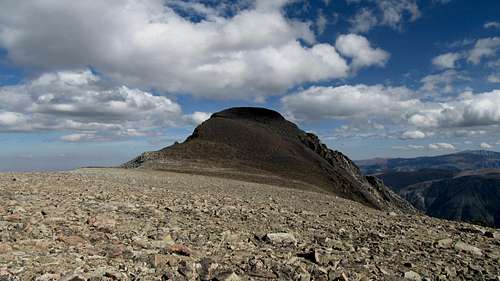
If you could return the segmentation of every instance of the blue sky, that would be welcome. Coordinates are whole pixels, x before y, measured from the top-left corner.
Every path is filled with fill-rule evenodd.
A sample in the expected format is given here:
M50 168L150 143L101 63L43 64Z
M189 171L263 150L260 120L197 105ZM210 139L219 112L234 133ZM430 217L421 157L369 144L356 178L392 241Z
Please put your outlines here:
M333 0L306 1L298 0L185 1L169 0L122 1L5 1L0 4L0 152L0 171L71 169L79 166L119 164L144 151L155 150L186 138L196 126L212 113L231 106L261 106L275 109L306 130L314 132L330 147L342 151L354 159L378 157L407 157L448 153L469 149L499 150L500 143L500 1L420 0Z

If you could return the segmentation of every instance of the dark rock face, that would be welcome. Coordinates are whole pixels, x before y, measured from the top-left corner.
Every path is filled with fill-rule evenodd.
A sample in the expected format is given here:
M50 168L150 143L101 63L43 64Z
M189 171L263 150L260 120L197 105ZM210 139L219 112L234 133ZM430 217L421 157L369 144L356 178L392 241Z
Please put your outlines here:
M314 134L306 133L274 111L262 108L241 107L229 109L213 114L210 119L198 126L185 142L171 146L155 152L148 152L123 165L129 168L140 167L171 170L177 167L196 166L188 172L209 173L231 170L231 176L255 180L292 187L331 193L360 202L366 205L385 210L398 209L409 211L415 210L409 204L387 188L380 182L366 179L354 163L340 152L331 150L318 139Z

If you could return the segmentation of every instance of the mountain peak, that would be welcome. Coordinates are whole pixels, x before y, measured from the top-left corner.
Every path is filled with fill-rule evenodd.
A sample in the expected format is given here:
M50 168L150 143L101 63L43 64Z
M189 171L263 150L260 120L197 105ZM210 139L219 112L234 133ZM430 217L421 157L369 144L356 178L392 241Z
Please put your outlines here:
M216 113L215 113L210 117L215 118L220 117L220 118L243 119L248 119L257 121L266 120L279 120L284 121L285 119L281 114L275 111L266 108L256 107L234 107L232 108L226 109Z
M122 166L130 168L142 167L155 169L207 174L249 180L274 185L332 193L378 209L393 210L397 209L411 211L415 209L382 184L372 178L365 178L354 163L342 153L330 149L313 134L304 132L293 123L287 120L278 112L264 108L252 107L234 107L214 114L207 120L198 126L185 142L172 145L155 152L147 152Z

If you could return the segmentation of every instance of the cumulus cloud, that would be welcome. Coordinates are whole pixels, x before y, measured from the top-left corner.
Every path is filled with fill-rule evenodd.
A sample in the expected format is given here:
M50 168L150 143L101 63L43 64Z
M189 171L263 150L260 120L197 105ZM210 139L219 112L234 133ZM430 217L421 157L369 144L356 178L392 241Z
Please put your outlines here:
M353 18L349 19L350 25L351 23L350 31L356 33L363 33L367 32L377 25L378 21L372 10L365 8L363 8L356 13Z
M500 48L500 37L491 37L489 38L485 38L477 40L474 46L470 51L467 58L468 61L473 64L479 64L482 59L485 58L494 56Z
M438 4L442 4L442 5L450 3L452 0L433 0L434 3Z
M414 149L421 150L419 149L424 149L425 147L421 145L410 145L412 144L408 145L409 148Z
M403 150L420 150L425 149L425 146L421 145L409 144L408 145L400 146L402 145L394 146L393 145L392 149Z
M77 142L94 140L96 137L97 136L93 133L79 133L77 134L73 134L65 135L61 137L61 140L71 142Z
M500 73L494 73L487 76L487 81L488 81L492 83L500 83Z
M453 84L457 81L470 79L466 75L453 69L449 69L443 72L435 74L431 74L424 77L421 80L422 85L420 90L427 93L451 93L454 89Z
M408 89L401 87L387 87L380 85L371 86L363 85L345 85L337 87L312 87L303 91L283 97L282 102L286 113L298 120L316 120L325 118L332 119L370 119L370 117L386 117L391 118L399 115L403 112L416 107L421 103L416 99L410 98L411 93Z
M16 113L17 112L0 111L0 127L13 127L20 123L24 121L23 118L22 114Z
M386 118L396 121L404 120L407 124L421 128L433 128L470 127L495 125L500 122L500 90L477 94L462 95L459 99L444 102L426 101L415 98L416 94L405 87L387 87L380 85L371 86L363 85L346 85L335 87L313 87L297 93L285 96L282 100L285 111L299 120L315 120L327 118L336 119L356 118L367 119Z
M451 53L446 53L433 58L432 63L437 67L443 69L454 68L456 67L456 63L461 57L462 56L458 53L450 52Z
M463 127L486 126L495 125L500 122L500 90L493 91L474 95L463 96L462 99L443 103L428 103L427 109L426 107L413 114L408 115L408 120L410 124L421 127Z
M317 43L309 23L286 18L281 8L288 1L258 1L248 7L235 9L231 16L223 16L212 8L196 3L177 1L166 1L167 5L161 0L135 1L119 1L11 1L2 6L0 13L0 47L6 48L8 58L16 64L36 68L40 71L82 68L89 65L121 84L136 88L153 88L163 92L184 93L213 98L226 98L261 99L269 95L282 93L291 87L306 82L315 82L328 79L345 78L349 73L349 66L332 45ZM353 58L357 68L371 64L380 65L388 58L383 50L360 49L369 53L360 55L348 52L348 57ZM194 21L177 13L177 9L185 9L201 15L201 20ZM359 47L367 47L368 43L358 39ZM45 18L41 25L39 18Z
M366 122L384 124L384 132L378 132L377 136L397 137L401 139L420 139L435 136L438 131L440 135L446 134L451 136L460 137L483 134L497 130L500 119L500 90L482 93L467 93L456 98L443 101L436 101L426 98L419 93L404 87L390 87L379 85L370 86L364 85L346 85L335 87L312 87L286 96L281 99L284 112L298 121L309 121L331 119L346 122L345 128L351 128L350 124L356 124L355 128L361 128L355 133L359 135L374 131ZM353 135L351 129L348 134L343 134L339 136L348 136Z
M409 21L414 21L420 17L421 13L415 0L380 0L377 1L379 8L383 13L382 23L395 28L400 28L405 18L405 14L409 16Z
M374 27L378 25L390 27L394 29L401 30L404 23L407 22L413 22L421 16L420 10L415 0L373 0L372 2L375 6L371 8L363 7L349 20L351 26L350 28L351 32L367 32ZM348 3L358 3L362 1L349 0Z
M106 134L110 136L136 136L149 134L160 128L164 128L174 126L179 123L179 119L182 113L179 105L167 98L124 86L116 87L110 87L96 75L89 70L78 70L46 73L21 85L0 87L0 131L28 131L43 130L76 131L76 133L63 136L62 139L68 141L88 140Z
M365 37L359 35L353 34L349 34L345 35L340 35L335 42L335 46L338 50L343 56L348 57L352 59L352 66L354 70L365 67L373 65L380 66L384 66L388 59L390 55L385 51L379 48L373 48Z
M185 115L184 114L183 118L186 122L192 125L198 125L205 121L209 119L212 113L200 112L197 111L191 114Z
M402 139L422 139L426 137L426 135L424 132L417 130L408 130L410 131L405 131L401 136Z
M492 21L488 22L484 24L484 28L487 28L500 29L500 22L495 21Z
M322 13L320 13L320 14L316 20L316 22L315 22L317 30L319 34L323 34L326 28L328 21L324 14Z
M481 149L491 149L492 147L493 146L485 142L483 142L479 145Z
M429 144L428 147L429 149L434 150L455 150L456 148L453 144L441 142L442 143L437 143Z

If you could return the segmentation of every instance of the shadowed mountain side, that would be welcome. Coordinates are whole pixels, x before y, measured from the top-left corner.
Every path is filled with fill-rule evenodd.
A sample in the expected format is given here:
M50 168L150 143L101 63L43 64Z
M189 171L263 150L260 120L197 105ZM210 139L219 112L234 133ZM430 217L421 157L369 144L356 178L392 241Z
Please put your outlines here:
M430 216L452 220L461 221L500 228L500 168L500 153L492 151L479 150L477 151L465 151L451 154L429 157L382 159L363 160L356 162L365 173L373 173L389 187L403 197L415 207Z
M122 167L133 168L137 167L183 171L185 172L219 174L231 177L276 183L295 188L319 190L337 195L360 202L366 205L385 210L399 209L407 211L414 211L410 204L403 200L374 177L364 177L356 165L342 153L327 148L314 134L306 133L274 111L262 108L231 108L212 115L210 119L198 126L185 142L175 144L155 152L147 152L127 163Z
M462 221L494 227L500 227L500 189L500 178L490 175L479 175L469 175L435 181L424 182L408 186L400 190L400 194L416 207L431 216L445 219Z
M397 171L390 171L386 173L378 174L377 173L376 177L382 180L385 185L386 185L396 192L398 192L403 188L407 186L422 182L428 181L445 179L454 177L457 173L456 171L433 169L421 169L423 170L403 172Z

